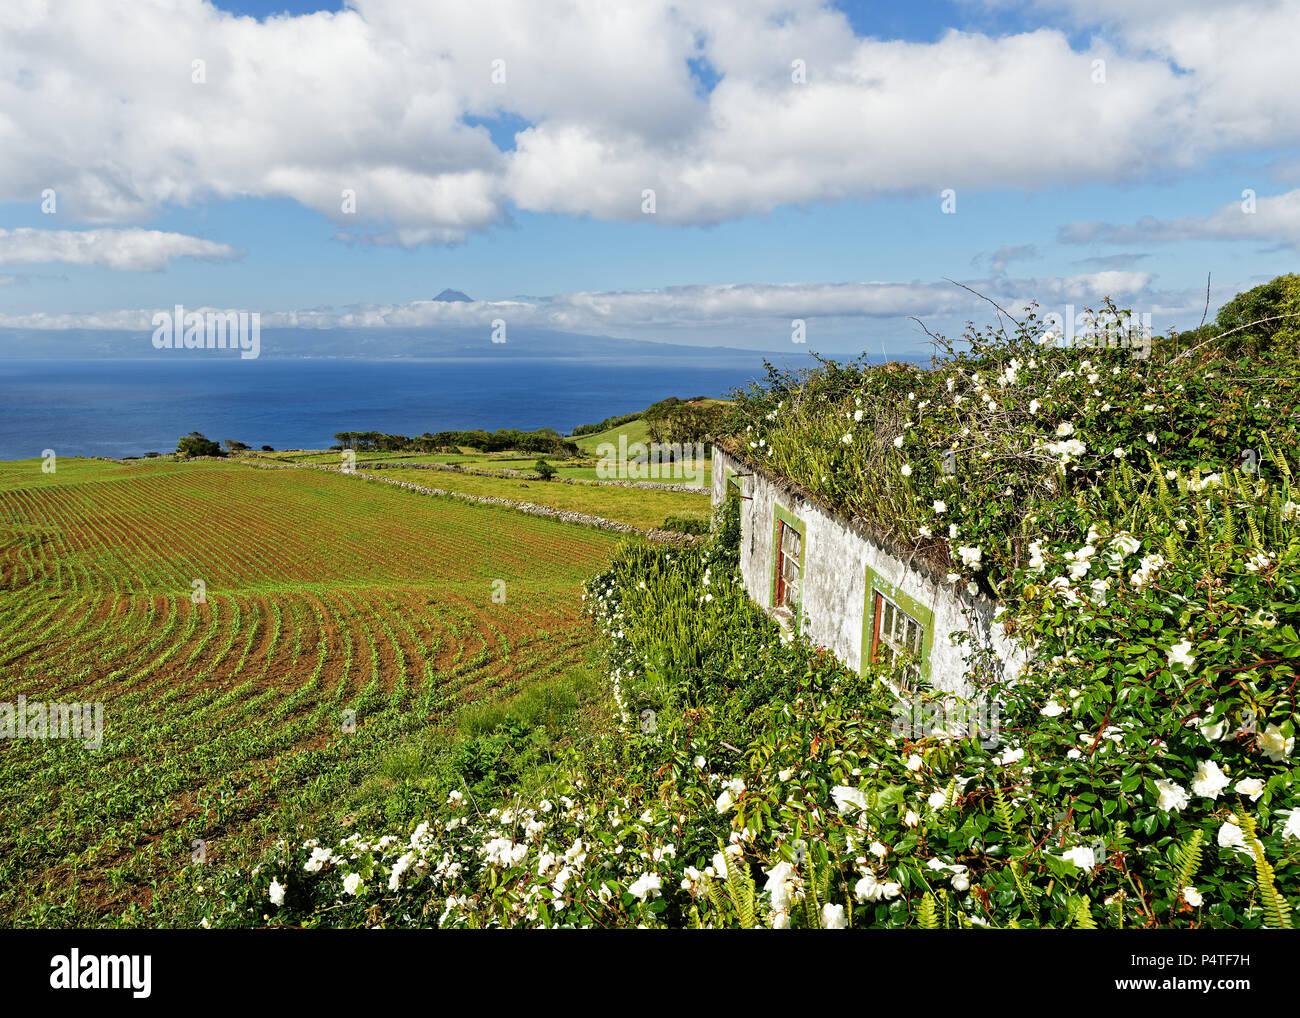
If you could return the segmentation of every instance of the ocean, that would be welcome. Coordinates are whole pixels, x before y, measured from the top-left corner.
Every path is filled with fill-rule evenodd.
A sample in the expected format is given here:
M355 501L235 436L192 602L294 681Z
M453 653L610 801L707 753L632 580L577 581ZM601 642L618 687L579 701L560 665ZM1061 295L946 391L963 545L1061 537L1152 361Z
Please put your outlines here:
M430 360L288 359L86 360L0 360L0 460L40 457L47 448L62 456L122 456L174 451L178 437L196 430L219 442L231 437L259 449L264 443L278 449L329 447L340 430L369 430L410 435L453 429L552 428L567 434L576 426L639 410L664 397L724 396L733 388L762 375L762 353L631 359L444 359Z

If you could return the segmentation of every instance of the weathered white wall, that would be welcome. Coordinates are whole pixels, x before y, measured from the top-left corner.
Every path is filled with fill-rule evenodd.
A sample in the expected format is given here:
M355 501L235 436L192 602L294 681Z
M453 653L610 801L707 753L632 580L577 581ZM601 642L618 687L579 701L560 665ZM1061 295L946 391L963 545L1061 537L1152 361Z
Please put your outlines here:
M852 669L862 669L864 616L867 606L867 567L934 613L934 635L930 657L930 684L939 689L968 698L978 693L965 680L963 657L970 645L954 644L949 634L968 631L977 645L995 649L1005 676L1013 676L1024 662L1023 652L1003 634L1000 624L991 621L996 605L982 596L974 598L954 590L954 586L892 555L862 527L819 507L782 481L715 447L713 465L713 505L724 500L727 471L743 476L741 568L745 588L756 603L770 611L775 504L805 522L802 611L806 621L801 631L812 643L829 649Z

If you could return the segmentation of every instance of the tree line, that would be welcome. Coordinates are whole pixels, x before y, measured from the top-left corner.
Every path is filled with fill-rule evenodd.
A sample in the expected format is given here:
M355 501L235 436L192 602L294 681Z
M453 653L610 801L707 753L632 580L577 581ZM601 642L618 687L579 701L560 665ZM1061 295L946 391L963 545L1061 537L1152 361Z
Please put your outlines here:
M545 428L534 431L520 431L516 429L499 429L494 432L479 430L461 430L426 433L417 437L382 433L374 431L342 431L333 436L339 444L334 449L350 448L359 451L409 451L430 453L454 451L461 447L472 448L484 452L515 451L562 456L576 456L579 451L576 444L552 429Z

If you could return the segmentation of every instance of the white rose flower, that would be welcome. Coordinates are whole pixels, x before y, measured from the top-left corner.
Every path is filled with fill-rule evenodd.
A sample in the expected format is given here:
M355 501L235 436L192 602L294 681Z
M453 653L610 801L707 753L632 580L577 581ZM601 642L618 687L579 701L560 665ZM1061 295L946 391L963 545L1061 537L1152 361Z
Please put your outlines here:
M854 894L858 902L863 903L880 900L884 896L885 886L878 881L873 873L867 871L855 885Z
M1190 788L1194 794L1217 799L1218 793L1228 787L1230 781L1215 762L1211 761L1201 761Z
M280 884L278 879L273 879L269 888L269 898L272 904L278 907L284 904L286 890L285 886Z
M1267 758L1274 762L1280 763L1293 752L1295 741L1294 736L1284 737L1279 727L1275 724L1271 724L1266 729L1260 739L1261 750Z
M1300 840L1300 807L1292 809L1282 831L1282 837L1284 841L1290 839Z
M629 892L643 902L650 898L657 898L661 896L661 877L656 873L643 873L629 888Z
M1064 853L1062 858L1071 862L1080 869L1090 871L1097 865L1095 855L1092 848L1087 846L1077 846Z
M822 927L826 929L842 929L847 928L847 919L845 909L843 905L828 903L823 906L821 913Z
M841 814L847 814L853 809L860 811L867 807L865 793L860 789L849 786L840 785L833 788L831 793L833 801Z
M1191 654L1192 644L1188 641L1182 641L1168 648L1167 659L1169 666L1179 664L1190 671L1194 665L1196 658Z
M1257 801L1262 795L1264 788L1264 783L1262 780L1253 778L1239 780L1234 787L1234 791L1247 796L1253 801Z
M1186 789L1169 779L1158 779L1154 783L1158 792L1158 808L1166 812L1183 810L1188 804L1190 799Z
M1254 855L1246 844L1244 833L1241 827L1229 821L1221 826L1217 838L1217 844L1222 848L1249 855Z

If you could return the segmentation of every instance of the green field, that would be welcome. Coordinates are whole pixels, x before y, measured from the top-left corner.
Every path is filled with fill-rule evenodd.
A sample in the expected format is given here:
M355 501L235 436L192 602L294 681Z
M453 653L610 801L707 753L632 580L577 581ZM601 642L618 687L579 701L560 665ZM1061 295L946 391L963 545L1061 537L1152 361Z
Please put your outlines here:
M440 471L412 471L384 470L381 476L392 477L425 487L480 496L503 498L601 517L645 530L660 527L669 515L708 516L709 500L702 494L602 485L576 485ZM365 469L358 469L358 475L366 475Z
M364 808L362 789L379 782L390 793L420 776L420 760L392 761L393 746L424 740L471 710L580 668L590 639L580 621L580 584L608 560L618 536L489 506L420 495L363 479L310 470L258 470L232 463L148 461L128 465L64 458L55 474L42 474L39 461L0 464L0 702L103 703L104 739L98 751L68 739L5 739L0 748L0 923L7 925L167 924L194 871L191 856L201 850L208 862L236 858L309 820ZM193 602L195 579L206 587L206 603Z
M598 447L603 443L611 443L617 446L621 435L625 437L629 445L635 442L647 443L650 441L648 427L643 418L638 418L634 420L597 433L580 436L574 439L581 451L590 456L595 456Z
M509 470L534 474L538 458L544 458L556 468L560 478L579 480L599 480L596 451L600 444L607 441L617 446L620 433L627 435L628 444L649 441L645 425L639 420L597 435L575 439L584 455L573 459L562 459L515 452L483 453L469 450L458 453L428 453L397 451L359 452L356 457L359 463L381 462L402 465L449 464L473 471L494 471ZM255 454L258 458L336 466L342 461L339 450L294 450ZM699 464L699 475L693 478L668 476L667 470L659 478L647 478L665 483L711 485L711 459L707 455Z

